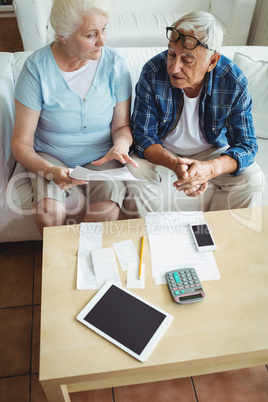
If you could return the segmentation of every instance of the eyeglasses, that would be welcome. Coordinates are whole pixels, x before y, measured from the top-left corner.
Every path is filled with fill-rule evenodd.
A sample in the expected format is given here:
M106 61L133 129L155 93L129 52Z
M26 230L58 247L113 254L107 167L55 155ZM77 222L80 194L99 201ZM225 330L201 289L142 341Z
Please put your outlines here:
M191 50L195 49L199 45L207 49L215 52L215 50L211 49L205 44L204 44L191 35L185 35L178 31L176 28L172 27L166 27L166 36L169 41L174 42L178 41L181 37L182 39L182 43L183 47L189 50Z

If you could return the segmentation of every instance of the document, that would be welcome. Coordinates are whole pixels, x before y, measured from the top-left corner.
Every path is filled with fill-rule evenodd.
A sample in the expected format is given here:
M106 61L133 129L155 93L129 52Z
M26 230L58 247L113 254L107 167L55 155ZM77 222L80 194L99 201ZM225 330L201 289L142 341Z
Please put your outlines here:
M140 288L145 289L145 264L142 264L141 278L139 276L139 272L140 258L133 243L132 238L127 240L115 243L113 245L115 252L121 267L123 271L127 271L127 288Z
M194 241L190 232L189 223L200 223L204 222L203 212L197 211L185 211L183 212L175 212L149 213L145 218L150 247L152 272L152 276L154 277L156 284L167 284L165 274L167 271L185 267L194 267L201 281L220 279L220 274L212 251L202 252L197 251Z
M106 281L111 280L120 285L121 284L114 252L113 248L106 248L102 249L102 223L81 223L80 226L79 247L78 251L77 274L77 289L83 290L90 289L99 289Z
M69 169L69 176L74 179L78 180L97 181L134 181L138 180L131 174L126 166L114 169L100 171L96 171L84 168L80 166L76 166L75 169Z
M112 247L102 249L102 223L80 223L80 229L79 246L77 264L77 289L81 290L92 289L99 289L106 281L111 280L120 286L121 282L115 256L115 252L123 272L127 270L127 287L136 288L145 288L145 268L143 264L141 277L139 279L139 267L140 259L132 240L130 239L120 242L114 243Z
M98 249L102 248L102 223L81 223L80 226L79 244L77 266L77 289L83 290L86 289L97 289L97 283L92 258L92 251Z
M129 262L135 263L139 266L140 259L137 252L132 240L133 239L129 239L124 241L118 242L113 244L114 249L121 267L123 271L127 271Z
M113 247L99 249L92 251L92 258L96 277L97 287L99 289L109 280L113 282L118 285L121 285L121 282L118 270L114 252Z
M145 264L142 264L141 276L139 278L139 264L129 262L127 272L127 288L138 289L144 289L145 287Z

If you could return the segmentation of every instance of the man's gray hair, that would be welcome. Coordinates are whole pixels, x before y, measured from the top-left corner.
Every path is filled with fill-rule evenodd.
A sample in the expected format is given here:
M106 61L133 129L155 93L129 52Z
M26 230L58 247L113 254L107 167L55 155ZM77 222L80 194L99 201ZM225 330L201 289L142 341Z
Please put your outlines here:
M56 39L60 36L67 40L71 36L82 23L82 18L89 15L92 13L99 13L105 15L108 21L112 12L111 4L110 0L54 0L53 6L52 6L50 18L51 24L56 34Z
M192 12L185 15L176 21L171 25L178 30L183 30L185 34L193 30L193 36L197 38L201 42L207 45L209 48L219 52L222 45L223 39L225 32L225 28L223 24L215 17L210 13L203 11L195 11L197 12Z

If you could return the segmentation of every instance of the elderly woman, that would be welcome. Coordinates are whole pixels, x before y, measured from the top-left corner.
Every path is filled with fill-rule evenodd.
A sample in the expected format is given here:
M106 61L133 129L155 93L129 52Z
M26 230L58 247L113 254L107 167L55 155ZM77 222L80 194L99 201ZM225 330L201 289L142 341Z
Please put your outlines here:
M38 229L42 233L43 227L64 224L66 217L66 198L74 186L82 185L89 198L89 205L83 221L117 220L125 194L124 182L87 182L75 180L69 177L69 168L78 165L95 170L109 169L121 166L127 162L135 167L136 163L128 156L129 148L133 142L129 122L131 87L131 80L127 64L117 52L105 46L106 30L110 12L110 3L106 0L55 0L51 12L51 23L56 33L56 38L53 43L33 53L26 61L16 85L15 100L16 113L12 144L12 149L15 159L30 172L33 191L33 208Z

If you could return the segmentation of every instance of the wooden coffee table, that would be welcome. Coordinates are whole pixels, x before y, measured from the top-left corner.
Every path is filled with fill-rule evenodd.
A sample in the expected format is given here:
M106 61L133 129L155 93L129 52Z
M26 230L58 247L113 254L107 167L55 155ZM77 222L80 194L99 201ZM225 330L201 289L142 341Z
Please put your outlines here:
M172 314L175 319L146 363L141 363L84 326L76 320L76 316L97 291L76 290L76 269L79 234L79 225L46 228L44 233L41 316L40 379L48 400L52 402L70 401L69 393L92 389L106 388L141 383L198 375L264 364L268 362L268 280L267 257L268 222L268 207L205 213L205 218L213 227L213 235L219 249L214 254L221 276L221 280L202 282L207 296L204 302L181 306L172 302L167 285L155 285L151 275L149 244L146 237L144 252L144 260L146 267L146 289L132 290L137 294ZM103 247L111 246L115 242L131 238L139 252L141 235L146 234L145 220L141 219L103 223ZM122 284L125 285L126 273L119 268Z

